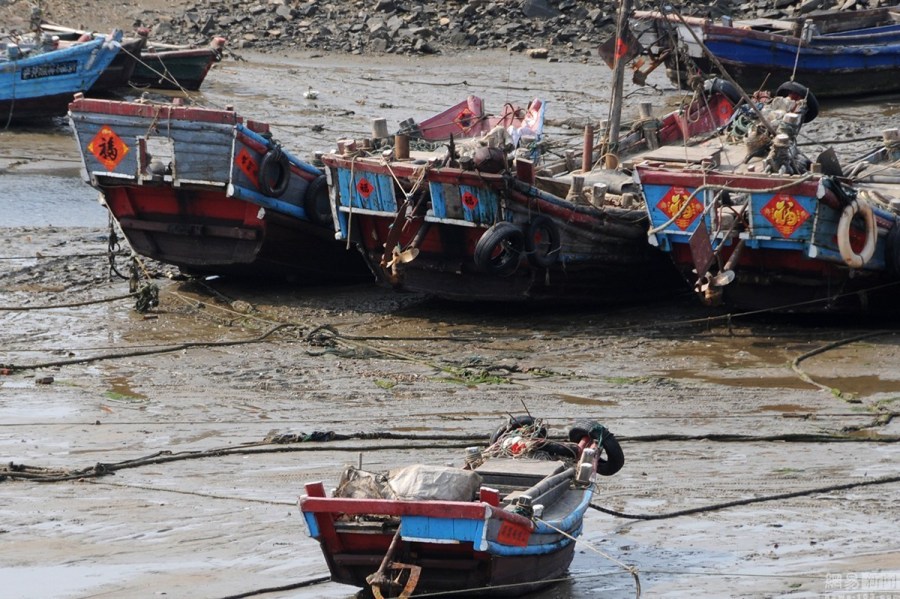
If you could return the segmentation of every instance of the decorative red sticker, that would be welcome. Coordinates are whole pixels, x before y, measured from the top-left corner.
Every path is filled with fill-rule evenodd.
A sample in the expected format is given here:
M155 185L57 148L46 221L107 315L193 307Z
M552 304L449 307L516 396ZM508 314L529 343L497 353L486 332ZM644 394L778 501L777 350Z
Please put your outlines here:
M477 207L478 203L478 197L471 193L467 191L462 195L461 200L462 204L469 210L473 210Z
M453 121L464 131L469 131L475 123L475 114L467 107L461 110Z
M805 209L791 196L787 194L777 194L762 208L761 213L766 219L770 221L783 237L788 238L810 217L810 213Z
M373 192L374 188L367 178L361 178L358 182L356 186L357 191L364 199L368 199Z
M703 211L703 206L695 197L691 198L691 194L685 187L671 187L659 202L657 206L665 215L671 218L678 214L678 218L673 222L682 230L686 230Z
M499 542L509 545L523 547L528 545L528 540L530 536L531 532L527 527L505 520L501 524L497 538Z
M103 126L98 132L87 146L88 151L93 155L106 167L107 171L113 171L122 160L128 152L129 148L117 134L108 126Z
M241 171L248 177L255 187L259 187L259 166L255 159L251 155L246 148L242 147L235 159L235 162Z

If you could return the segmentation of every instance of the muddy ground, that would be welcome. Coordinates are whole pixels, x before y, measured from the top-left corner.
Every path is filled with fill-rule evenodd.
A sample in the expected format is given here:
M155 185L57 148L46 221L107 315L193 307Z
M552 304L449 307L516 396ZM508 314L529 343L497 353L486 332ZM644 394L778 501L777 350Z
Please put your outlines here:
M48 129L0 132L0 197L5 215L0 253L0 362L15 369L0 376L0 463L75 470L158 454L251 446L254 451L119 470L113 475L55 483L0 481L0 576L3 598L146 597L215 598L318 579L328 573L316 543L307 537L295 501L308 480L334 486L345 462L379 470L411 462L460 463L464 446L486 439L506 415L527 409L561 434L574 418L597 418L621 438L627 461L621 473L599 481L595 504L630 514L656 514L732 501L897 476L900 388L898 322L872 318L712 318L686 295L667 302L615 309L455 305L369 286L313 287L182 281L165 266L146 263L146 273L160 287L160 307L146 315L134 312L132 298L49 310L48 306L119 297L129 290L125 280L109 279L105 217L93 191L78 179L75 142L61 123ZM900 594L897 487L896 483L817 493L671 519L634 521L590 510L569 580L535 598L634 597L632 577L598 551L638 568L644 597L864 597L863 593ZM549 100L553 134L564 137L566 119L605 118L607 72L595 66L550 64L502 54L480 54L419 60L297 55L254 57L219 65L196 100L218 106L234 104L243 115L271 121L277 138L302 156L331 146L336 138L366 132L373 118L421 118L471 92L485 96L490 107L540 96ZM896 99L869 106L852 102L828 107L805 131L851 153L896 120ZM394 432L411 438L392 441L357 440L272 446L261 442L271 432ZM323 583L262 595L294 598L353 597L349 587ZM661 77L655 80L664 93L628 88L632 99L646 99L661 109L675 94ZM799 362L799 368L816 386L789 365L808 352L842 339L848 342ZM300 97L312 85L321 93L314 103ZM68 199L70 210L55 219L54 207ZM460 442L437 438L453 434L473 437Z

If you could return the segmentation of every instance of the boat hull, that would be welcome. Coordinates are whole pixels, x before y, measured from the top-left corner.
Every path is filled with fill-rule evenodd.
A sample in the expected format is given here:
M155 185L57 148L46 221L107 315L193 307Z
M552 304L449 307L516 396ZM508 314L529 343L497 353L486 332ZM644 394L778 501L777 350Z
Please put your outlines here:
M842 250L839 241L845 202L819 177L793 178L775 175L707 173L699 174L639 165L637 169L653 228L651 241L668 253L685 279L705 299L743 310L775 310L795 312L842 312L872 309L889 299L889 285L897 278L886 257L888 232L897 225L895 217L888 211L872 206L874 231L868 231L863 218L853 218L846 233L848 249ZM722 209L710 209L717 186L749 191L746 203ZM862 265L852 268L847 262L847 253L861 253L871 235L876 236L871 257ZM728 264L734 278L715 285L703 273L721 274Z
M596 208L585 203L578 205L503 175L448 168L422 168L409 162L384 165L380 159L348 158L333 154L322 157L328 169L338 236L356 243L382 284L457 301L536 302L556 301L601 305L662 297L680 287L678 279L664 255L646 244L646 218L642 210L611 207ZM536 236L534 249L525 241L507 267L495 268L490 263L490 243L481 240L503 223L521 232L522 237ZM403 193L394 181L420 181L417 207L408 218ZM396 260L387 249L414 250L415 256L407 261L402 250ZM550 247L538 247L542 241Z
M195 91L200 88L213 64L221 59L221 51L211 47L194 49L163 51L144 51L141 56L141 62L137 64L131 76L131 83L137 86L176 90L181 89Z
M0 123L27 121L64 115L68 105L75 93L89 90L119 53L120 32L116 32L111 36L101 36L91 41L13 61L0 62Z
M278 150L287 157L285 176L289 177L281 193L274 195L262 189L264 158L275 150L266 125L242 119L232 111L203 109L77 98L70 106L70 119L83 160L85 181L101 191L103 200L136 252L197 274L281 277L311 282L368 280L369 276L360 258L334 242L332 230L310 222L304 210L305 195L315 181L325 182L321 171Z

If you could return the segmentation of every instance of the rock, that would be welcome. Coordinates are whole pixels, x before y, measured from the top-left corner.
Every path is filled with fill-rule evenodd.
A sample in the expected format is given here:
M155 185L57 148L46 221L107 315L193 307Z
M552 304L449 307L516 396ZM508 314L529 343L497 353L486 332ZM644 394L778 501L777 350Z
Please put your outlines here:
M526 17L533 18L553 18L561 15L562 13L551 5L545 0L525 0L522 4L522 11Z
M547 48L533 48L526 51L527 56L533 59L545 59L549 56L549 52Z

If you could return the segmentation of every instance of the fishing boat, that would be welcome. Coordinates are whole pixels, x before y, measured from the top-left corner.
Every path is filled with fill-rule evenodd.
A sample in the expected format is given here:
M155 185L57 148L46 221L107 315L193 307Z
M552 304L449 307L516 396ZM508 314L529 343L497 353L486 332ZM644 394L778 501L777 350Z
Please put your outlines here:
M85 42L57 48L55 43L40 38L32 44L23 44L7 41L0 44L0 124L65 115L68 104L75 94L89 90L119 53L123 33L118 30L109 35L102 35Z
M390 140L375 138L364 148L351 141L338 144L338 150L322 156L330 182L332 206L322 208L321 221L334 216L337 237L355 243L382 284L458 301L564 301L600 305L655 298L681 287L665 256L645 243L648 222L630 177L616 169L593 168L603 150L595 150L591 134L579 164L555 164L552 168L575 169L554 174L551 168L537 165L535 154L542 128L544 103L536 99L526 108L507 107L492 121L479 99L470 99L418 125L403 123L393 146ZM619 157L654 147L711 131L725 123L732 113L733 98L714 89L686 108L659 119L647 116L621 139L617 149ZM438 151L407 151L406 132L431 134L430 141L450 137Z
M332 230L310 221L307 208L328 195L325 176L319 169L295 157L273 139L268 124L242 118L232 109L217 110L185 106L178 99L169 104L89 99L78 95L69 107L69 118L82 159L84 180L101 192L102 200L136 253L176 266L191 274L285 277L308 283L369 279L365 267L358 257L335 243Z
M117 89L128 86L131 77L136 67L139 57L147 42L148 31L142 28L136 36L125 37L120 41L121 47L120 51L110 64L104 69L101 75L90 87L88 91L93 95L108 94ZM41 21L37 32L42 36L57 39L61 45L68 45L85 42L97 37L97 33L62 26L45 21Z
M669 79L688 90L696 76L721 75L720 64L742 88L749 90L772 90L783 81L800 80L819 97L870 95L900 91L900 12L897 6L857 11L837 10L820 12L788 19L759 18L746 20L723 18L720 23L712 19L677 15L673 12L636 11L630 21L633 56L638 48L656 64L665 63Z
M161 89L184 90L195 91L199 89L213 65L221 60L226 41L224 37L216 37L205 47L177 46L151 42L142 51L130 80L131 84L137 87L149 87Z
M333 496L327 497L322 482L306 484L306 494L298 501L310 534L320 545L333 581L369 590L377 597L403 597L451 591L467 596L519 596L557 582L566 572L574 556L576 538L582 533L583 517L594 495L596 474L613 475L622 467L625 458L615 437L601 425L588 421L577 422L569 431L569 442L550 442L544 422L525 416L513 417L495 432L487 449L467 448L464 468L415 465L380 474L347 467Z
M762 133L764 143L747 141L758 149L749 153L749 159L675 165L649 161L636 165L635 174L645 197L645 205L651 222L650 243L669 253L679 271L705 303L744 310L775 310L789 312L855 312L891 303L900 274L900 229L897 224L900 207L900 178L894 175L893 185L878 180L885 167L874 168L865 160L850 177L829 149L812 161L797 150L796 141L806 110L803 98L778 97L761 115L781 119L773 135ZM886 134L883 151L871 155L896 158L900 138L895 130ZM753 129L750 112L733 122L732 136L740 138Z

